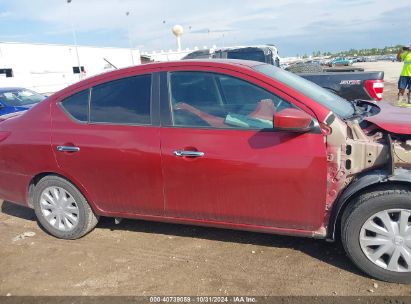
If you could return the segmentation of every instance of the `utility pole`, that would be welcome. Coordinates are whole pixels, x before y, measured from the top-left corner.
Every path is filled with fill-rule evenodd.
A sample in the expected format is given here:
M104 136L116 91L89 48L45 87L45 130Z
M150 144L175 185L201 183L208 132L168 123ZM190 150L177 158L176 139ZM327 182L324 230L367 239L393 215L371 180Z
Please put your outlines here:
M74 43L77 60L77 62L79 70L79 80L83 79L82 78L82 75L80 59L78 51L77 40L77 38L73 20L72 20L70 4L73 1L71 0L66 0L69 13L70 23L71 23L71 27Z

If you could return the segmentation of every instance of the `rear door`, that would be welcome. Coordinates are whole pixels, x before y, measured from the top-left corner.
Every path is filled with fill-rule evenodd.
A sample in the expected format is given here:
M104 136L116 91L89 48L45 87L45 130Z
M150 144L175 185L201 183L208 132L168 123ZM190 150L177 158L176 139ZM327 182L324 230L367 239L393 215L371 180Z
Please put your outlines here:
M295 107L288 96L280 92L276 93L255 83L250 78L242 79L224 74L224 72L214 73L198 71L177 71L168 73L164 80L168 83L168 95L162 99L162 109L166 108L170 109L169 116L163 115L163 126L161 132L161 148L162 152L165 192L165 211L167 216L179 218L188 218L200 221L229 222L227 223L313 230L321 227L325 205L326 185L326 155L324 139L320 132L300 133L273 130L272 118L275 113L289 107Z
M153 113L152 104L158 101L155 77L149 73L142 75L136 75L103 83L64 98L53 107L52 136L52 145L54 153L62 174L82 186L90 199L99 209L106 212L147 214L158 215L163 214L163 203L160 150L158 119Z

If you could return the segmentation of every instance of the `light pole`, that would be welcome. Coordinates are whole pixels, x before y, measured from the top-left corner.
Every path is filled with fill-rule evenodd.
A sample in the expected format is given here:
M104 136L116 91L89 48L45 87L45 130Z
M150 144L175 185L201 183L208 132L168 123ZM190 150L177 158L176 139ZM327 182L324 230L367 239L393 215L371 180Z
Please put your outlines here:
M71 4L72 0L67 0L67 5L69 13L69 18L71 22L71 27L74 43L76 54L78 67L79 69L79 80L83 79L82 78L82 75L80 59L78 51L77 40L77 38L73 20L72 21L71 15L70 2Z
M131 37L130 24L128 16L130 15L130 12L128 11L126 12L127 24L128 32L128 36L130 51L132 63L133 67L134 65L134 58L133 53L132 42Z

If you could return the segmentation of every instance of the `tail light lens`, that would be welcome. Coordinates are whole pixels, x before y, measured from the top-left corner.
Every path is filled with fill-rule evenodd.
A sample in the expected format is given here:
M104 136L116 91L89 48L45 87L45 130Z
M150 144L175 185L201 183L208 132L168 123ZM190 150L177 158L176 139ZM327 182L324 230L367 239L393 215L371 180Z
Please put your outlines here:
M384 80L366 80L365 83L365 88L368 93L370 96L372 98L378 101L381 101L383 97L384 85Z

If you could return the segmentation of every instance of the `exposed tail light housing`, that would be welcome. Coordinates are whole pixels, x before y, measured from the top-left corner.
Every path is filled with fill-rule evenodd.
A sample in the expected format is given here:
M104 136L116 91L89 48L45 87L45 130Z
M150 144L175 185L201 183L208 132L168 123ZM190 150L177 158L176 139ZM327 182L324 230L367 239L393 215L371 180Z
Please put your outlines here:
M383 97L384 85L384 80L366 80L365 83L365 88L370 97L378 101L381 101Z

